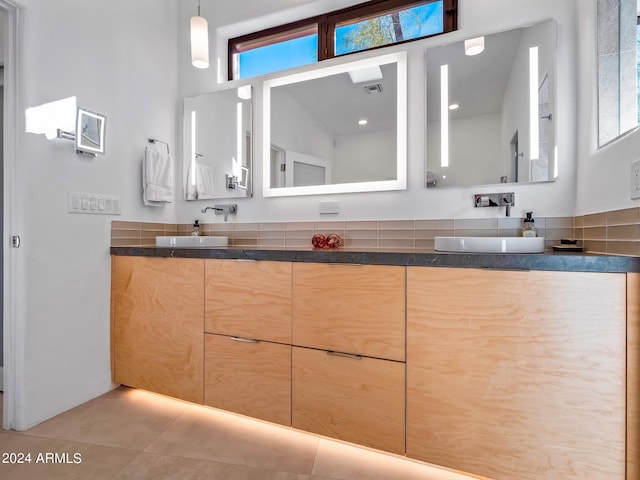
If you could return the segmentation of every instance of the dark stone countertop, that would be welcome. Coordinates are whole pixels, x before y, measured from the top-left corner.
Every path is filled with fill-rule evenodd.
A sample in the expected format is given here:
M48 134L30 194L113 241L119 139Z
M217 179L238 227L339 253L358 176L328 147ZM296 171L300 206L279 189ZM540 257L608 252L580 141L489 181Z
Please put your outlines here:
M118 256L139 256L177 258L208 258L328 263L444 267L513 270L578 271L585 272L616 272L620 273L633 272L640 273L640 257L633 257L586 253L554 252L539 254L494 254L472 253L450 253L424 249L410 249L387 251L380 249L350 249L322 250L299 248L228 247L218 248L169 248L147 247L111 247L110 254Z

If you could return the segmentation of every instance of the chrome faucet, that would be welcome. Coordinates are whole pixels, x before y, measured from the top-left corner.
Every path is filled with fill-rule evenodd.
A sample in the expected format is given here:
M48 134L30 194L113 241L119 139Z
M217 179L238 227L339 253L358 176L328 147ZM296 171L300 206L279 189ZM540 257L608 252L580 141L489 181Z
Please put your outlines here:
M237 204L224 204L222 205L215 205L212 207L206 207L201 210L202 213L206 213L209 210L213 210L216 215L224 214L224 221L227 222L229 214L235 215L237 212Z
M503 192L505 193L482 194L474 194L474 208L485 207L497 207L506 206L505 215L510 218L511 208L515 204L514 200L515 196L514 192Z

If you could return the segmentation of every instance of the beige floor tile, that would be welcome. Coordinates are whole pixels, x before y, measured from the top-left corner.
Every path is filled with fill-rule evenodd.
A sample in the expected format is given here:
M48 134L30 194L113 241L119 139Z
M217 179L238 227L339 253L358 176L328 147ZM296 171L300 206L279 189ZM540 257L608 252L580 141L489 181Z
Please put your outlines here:
M437 468L402 458L323 439L319 444L311 480L321 480L325 479L340 480L468 480L473 478L446 470Z
M194 459L160 455L146 453L142 453L121 471L113 480L208 480L212 479L237 480L308 480L309 476L305 475L226 464Z
M14 464L0 463L0 479L5 480L101 480L111 479L121 470L134 459L138 452L131 450L107 447L47 438L35 437L15 433L5 432L0 435L0 452L15 453L31 453L31 463ZM47 454L58 454L57 461L54 456L47 461Z
M138 390L121 387L53 418L24 432L28 435L76 441L114 447L142 450L175 420L187 408L188 404Z
M165 431L145 449L146 452L173 455L268 469L305 474L310 474L314 459L318 442L317 438L289 429L255 421L205 407L192 406Z

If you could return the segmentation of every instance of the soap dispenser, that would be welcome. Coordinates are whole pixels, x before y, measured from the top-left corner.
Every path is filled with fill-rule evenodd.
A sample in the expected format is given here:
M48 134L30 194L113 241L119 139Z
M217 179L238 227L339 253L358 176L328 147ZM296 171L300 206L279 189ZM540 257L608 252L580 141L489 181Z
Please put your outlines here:
M193 227L193 230L191 234L193 236L200 236L200 231L199 220L195 220Z
M537 230L534 225L534 220L532 217L532 212L527 212L524 221L524 226L522 232L523 237L537 237Z

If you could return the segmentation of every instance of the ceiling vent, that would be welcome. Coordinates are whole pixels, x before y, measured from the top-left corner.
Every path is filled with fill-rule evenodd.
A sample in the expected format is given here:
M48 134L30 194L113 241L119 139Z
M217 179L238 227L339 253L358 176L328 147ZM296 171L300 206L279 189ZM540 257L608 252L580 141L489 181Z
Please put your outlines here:
M364 87L365 91L369 94L378 94L382 93L383 89L382 85L379 83L375 83L377 84L373 84L365 85Z

